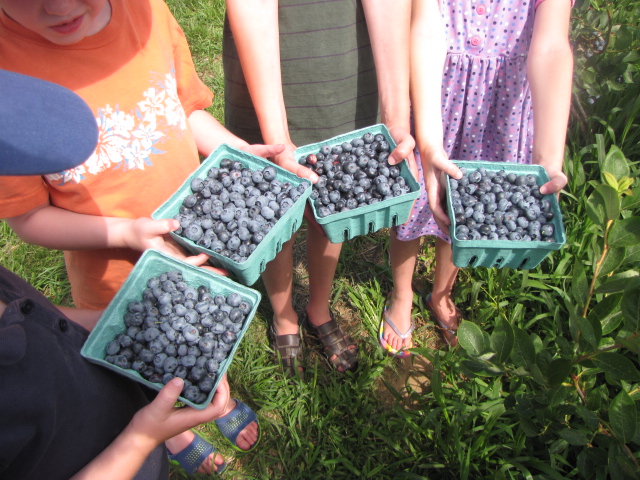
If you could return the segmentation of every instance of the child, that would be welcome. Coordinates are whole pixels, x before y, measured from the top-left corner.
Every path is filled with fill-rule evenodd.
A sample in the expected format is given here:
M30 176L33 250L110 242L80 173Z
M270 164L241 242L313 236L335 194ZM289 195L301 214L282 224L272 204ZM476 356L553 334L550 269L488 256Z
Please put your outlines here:
M75 304L79 308L100 309L107 305L131 270L141 251L147 248L158 248L179 254L179 250L163 240L163 235L178 227L176 220L152 221L149 216L199 165L199 153L206 156L222 141L264 155L279 154L283 147L250 146L223 128L204 108L210 105L212 94L197 77L184 35L165 4L159 0L70 0L62 2L46 0L0 0L0 67L42 78L67 87L79 94L97 115L99 134L98 148L83 165L44 177L8 177L0 180L0 214L23 240L50 248L63 249ZM257 441L257 422L252 422L237 438L238 447L247 450ZM170 451L179 451L195 437L191 434L169 441ZM207 257L202 255L190 260L201 264ZM241 409L234 409L230 415L235 416Z
M545 168L551 180L540 189L543 194L558 193L568 181L562 171L564 147L571 95L572 57L568 36L571 0L517 0L442 2L418 0L414 2L411 34L412 82L412 103L416 137L426 191L414 205L409 222L398 228L398 238L407 241L407 251L412 250L412 272L422 235L436 235L436 269L433 291L426 299L427 306L449 344L457 344L456 331L462 314L452 302L451 294L458 268L453 265L448 233L449 220L442 207L442 172L459 179L462 173L449 159L502 161L539 164ZM394 270L395 292L411 292L411 274ZM390 311L402 330L409 327L410 304L400 312ZM407 346L407 340L388 338L393 347ZM444 64L444 75L434 66Z
M166 386L150 405L140 385L83 359L79 353L88 333L99 317L100 311L56 307L23 280L0 266L0 382L3 386L0 406L0 479L55 479L106 478L110 480L135 478L154 479L168 478L168 466L163 440L187 429L220 416L230 399L226 377L221 383L210 406L202 410L173 408L183 385L178 378ZM11 72L0 71L0 90L4 95L0 108L0 175L40 175L75 167L86 160L95 148L98 133L92 112L78 96L60 86ZM223 471L222 458L218 456L216 470Z
M409 4L408 0L371 2L343 1L283 1L270 3L242 0L227 0L228 27L225 31L224 49L226 110L225 123L230 130L249 141L261 140L286 144L285 152L275 157L275 162L302 177L317 181L317 175L299 164L292 154L296 147L377 123L379 98L382 121L389 127L399 146L392 153L392 161L397 162L411 154L413 141L409 134L408 50L395 47L408 44ZM308 328L323 342L326 356L340 373L357 367L356 346L353 340L342 331L329 307L332 284L342 244L332 244L307 210L308 233L306 238L309 279L309 298L306 308ZM274 313L271 331L272 345L281 358L286 374L297 375L302 358L297 315L292 305L293 237L265 270L263 278Z

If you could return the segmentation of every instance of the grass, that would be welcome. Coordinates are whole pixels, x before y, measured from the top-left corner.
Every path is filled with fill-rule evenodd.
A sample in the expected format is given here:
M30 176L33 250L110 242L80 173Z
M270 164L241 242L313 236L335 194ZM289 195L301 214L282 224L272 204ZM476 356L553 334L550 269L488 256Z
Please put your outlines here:
M420 354L401 361L384 355L377 344L377 328L391 280L388 258L388 231L382 231L344 243L333 287L331 305L360 347L360 369L354 374L336 375L313 342L303 335L307 368L307 381L290 383L279 376L265 332L272 313L261 281L254 285L265 297L229 371L232 395L248 403L259 415L262 432L260 448L241 455L227 445L213 424L200 427L231 463L228 478L261 479L373 478L378 479L528 478L590 478L589 457L601 454L593 447L584 458L567 452L567 440L545 437L554 425L568 423L569 405L554 407L562 418L555 421L543 407L560 397L559 392L536 391L528 398L521 375L473 378L463 367L466 360L456 352L445 348L426 312L424 298L431 289L434 272L434 250L432 241L426 238L414 276L415 343ZM529 332L537 354L543 361L542 349L566 334L572 291L571 265L567 251L589 248L581 240L586 234L584 205L574 196L586 194L590 174L597 167L595 133L601 133L607 148L616 141L632 161L637 161L639 130L635 119L640 105L636 87L598 99L591 109L580 103L579 124L571 130L566 165L572 171L564 202L572 207L564 212L568 243L559 255L549 257L537 270L462 269L456 285L455 300L470 321L489 332L502 319ZM199 75L216 95L211 114L223 121L223 80L221 49L224 0L168 0L169 6L187 35ZM3 221L0 225L0 262L33 284L60 305L71 304L62 253L22 244ZM298 232L294 253L294 306L301 316L307 299L308 283L305 254L305 225ZM188 478L178 467L171 471L172 480ZM600 24L584 21L585 36ZM586 73L595 61L577 62ZM587 6L579 1L576 6L587 17ZM606 409L606 392L596 400ZM544 429L533 422L538 414L543 419ZM562 354L572 351L569 341L566 345Z

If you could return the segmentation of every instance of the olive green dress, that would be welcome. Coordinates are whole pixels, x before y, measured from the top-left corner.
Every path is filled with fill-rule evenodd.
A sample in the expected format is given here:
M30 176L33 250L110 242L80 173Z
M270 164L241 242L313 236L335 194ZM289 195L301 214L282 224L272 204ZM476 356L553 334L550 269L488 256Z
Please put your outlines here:
M281 0L279 4L280 49L283 90L291 139L298 146L316 142L359 128L375 124L378 120L378 100L376 74L364 12L360 1L350 0ZM250 143L264 143L243 74L231 32L227 21L224 28L223 53L225 80L225 125L232 132Z

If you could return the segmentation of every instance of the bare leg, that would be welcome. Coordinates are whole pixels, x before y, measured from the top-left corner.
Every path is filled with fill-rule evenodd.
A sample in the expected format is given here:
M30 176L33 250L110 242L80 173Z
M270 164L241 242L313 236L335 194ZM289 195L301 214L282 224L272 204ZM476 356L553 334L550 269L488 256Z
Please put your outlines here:
M274 313L273 321L274 327L278 335L298 334L298 317L293 307L292 300L293 274L293 248L295 241L295 234L290 240L283 245L282 249L273 260L268 263L265 270L262 274L262 278Z
M458 322L455 305L452 298L452 292L456 277L459 269L453 264L451 244L439 238L436 241L436 259L435 278L433 288L431 295L431 305L437 316L446 327L457 328Z
M320 226L309 224L307 238L307 259L309 275L309 300L306 307L307 316L311 324L317 327L322 325L331 320L329 304L333 281L342 245L341 243L335 244L331 243L326 235L318 230ZM352 351L357 349L356 345L352 344L347 348ZM338 356L333 354L329 359L330 363ZM338 371L343 372L343 368L339 365Z
M388 301L387 317L394 323L400 332L407 332L411 325L413 297L412 280L417 257L420 247L420 238L408 241L397 240L396 232L392 229L390 243L390 260L394 285ZM385 321L384 332L384 340L396 350L411 347L411 337L402 340Z
M326 235L315 230L313 226L309 226L306 243L309 278L309 299L306 309L309 320L314 326L319 326L327 322L331 319L329 311L329 301L336 269L342 246L341 242L337 244L331 243Z

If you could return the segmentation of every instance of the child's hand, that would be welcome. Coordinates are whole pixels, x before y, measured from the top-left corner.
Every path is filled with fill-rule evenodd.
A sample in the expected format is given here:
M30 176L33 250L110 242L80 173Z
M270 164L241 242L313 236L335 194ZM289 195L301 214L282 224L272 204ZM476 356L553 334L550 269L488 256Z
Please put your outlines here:
M273 157L281 153L285 150L285 146L281 144L272 145L252 144L253 145L248 144L248 145L240 147L241 150L245 151L254 155L260 156L264 158L268 158Z
M565 174L561 170L544 167L550 179L550 181L544 184L540 188L540 193L545 195L548 194L554 194L558 195L561 190L567 183L567 178Z
M415 147L415 141L408 130L402 127L396 127L390 126L389 129L391 136L396 143L396 148L389 154L389 164L396 165L404 159L406 159L411 172L416 180L418 177L418 172L413 151Z
M256 149L265 153L262 157L270 157L274 163L301 178L309 179L312 183L317 183L318 177L316 173L301 165L295 160L294 153L296 146L290 142L289 143L274 145L250 145L246 148L242 149L255 154L259 154L250 150L251 149ZM268 150L260 150L258 147L275 147L269 149L268 151L273 153L266 154Z
M223 415L227 404L230 398L228 381L225 374L214 395L211 404L201 410L188 407L178 408L174 406L181 392L183 385L182 379L176 377L163 387L154 400L136 413L127 428L134 431L138 435L145 439L154 443L159 444L170 438L198 425L209 422Z
M229 275L226 270L203 265L208 261L209 256L204 253L192 256L187 255L183 249L167 234L172 231L178 229L180 225L178 221L174 219L155 220L143 217L131 221L131 227L127 233L125 240L126 246L135 250L144 251L148 249L154 249L172 256L195 266L200 266L221 275Z
M444 233L449 234L450 219L444 211L441 200L443 199L446 191L445 178L444 174L447 174L454 178L458 179L462 177L462 172L454 163L450 161L445 151L441 147L432 149L424 149L421 153L425 183L429 204L434 216L435 221Z
M318 181L318 175L310 169L298 163L295 158L294 153L296 147L293 143L289 142L284 144L284 150L279 154L274 156L272 160L277 165L296 175L301 178L307 179L313 183Z

